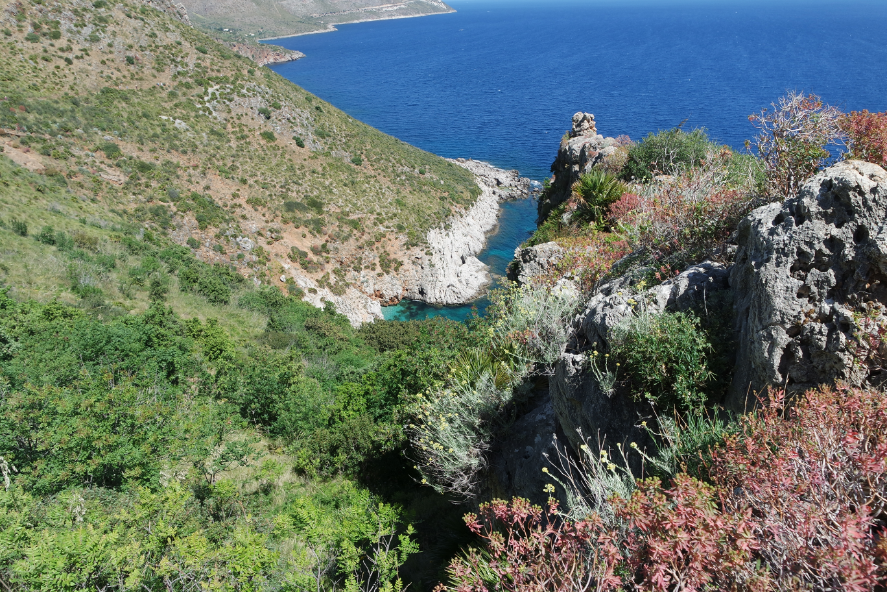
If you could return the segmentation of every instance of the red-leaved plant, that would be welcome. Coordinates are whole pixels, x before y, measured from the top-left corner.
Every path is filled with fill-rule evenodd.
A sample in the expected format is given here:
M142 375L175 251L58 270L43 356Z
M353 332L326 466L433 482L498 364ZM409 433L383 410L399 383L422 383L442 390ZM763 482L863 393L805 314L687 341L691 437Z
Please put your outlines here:
M480 506L480 515L470 513L465 516L465 522L470 530L484 541L484 550L472 548L463 557L453 560L448 569L454 589L460 591L584 591L596 589L611 589L619 586L622 580L613 572L619 552L611 541L597 539L606 531L599 517L594 516L585 521L572 522L560 520L557 501L551 500L547 509L532 505L526 499L516 498L510 503L498 499ZM442 585L436 590L445 590Z
M640 482L628 501L612 497L616 520L607 524L596 515L579 522L562 518L554 501L546 512L519 498L510 503L499 500L481 507L480 515L466 515L467 526L484 542L483 550L473 549L450 563L451 586L457 590L578 590L603 589L650 590L744 589L759 590L866 590L887 588L887 541L882 526L887 514L887 396L876 391L842 387L811 390L789 405L783 392L773 391L760 411L742 418L740 430L712 452L711 485L680 473L666 490L657 478Z
M866 110L859 112L852 112L848 115L844 115L840 120L840 125L848 138L849 151L846 158L862 160L887 167L887 112L881 113L871 113Z
M753 513L760 547L756 555L768 568L776 589L870 589L887 584L879 574L877 552L878 539L877 520L884 521L887 510L887 397L880 392L841 387L812 390L789 407L784 392L772 390L767 405L756 414L744 417L742 433L728 437L724 445L713 453L711 476L724 494L723 511L727 513Z

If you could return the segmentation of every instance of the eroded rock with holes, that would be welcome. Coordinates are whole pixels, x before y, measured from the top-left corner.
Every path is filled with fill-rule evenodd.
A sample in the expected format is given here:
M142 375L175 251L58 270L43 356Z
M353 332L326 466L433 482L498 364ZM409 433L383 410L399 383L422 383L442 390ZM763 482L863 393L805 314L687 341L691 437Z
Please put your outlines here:
M883 313L887 298L887 173L879 166L858 161L846 161L825 170L805 183L796 198L757 209L740 223L736 261L729 279L735 293L738 342L736 369L727 405L738 412L750 408L756 400L754 394L772 386L786 386L792 393L839 380L855 385L881 383L878 348L880 328L887 327L887 317ZM858 339L861 333L872 333L871 349Z

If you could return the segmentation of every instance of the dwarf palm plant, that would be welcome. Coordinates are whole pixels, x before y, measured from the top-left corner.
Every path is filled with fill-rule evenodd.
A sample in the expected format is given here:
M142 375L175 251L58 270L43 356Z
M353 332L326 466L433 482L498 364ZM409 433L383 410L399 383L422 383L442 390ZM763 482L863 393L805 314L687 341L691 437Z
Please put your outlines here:
M584 222L600 227L604 226L610 206L628 191L628 187L613 175L599 170L592 170L591 172L583 175L572 187L572 192L569 205L574 209L573 221Z

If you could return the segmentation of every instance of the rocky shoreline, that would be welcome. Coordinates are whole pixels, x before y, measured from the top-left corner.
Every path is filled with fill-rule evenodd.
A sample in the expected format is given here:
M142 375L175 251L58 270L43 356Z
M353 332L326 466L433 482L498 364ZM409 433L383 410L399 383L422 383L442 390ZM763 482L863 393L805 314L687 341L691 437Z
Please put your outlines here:
M259 38L259 42L266 42L294 37L339 31L335 25L354 24L368 22L414 18L444 14L451 14L457 11L439 0L429 0L430 4L444 9L439 11L366 18L327 23L325 28L310 31ZM393 4L380 7L366 7L350 11L341 11L309 15L314 18L344 16L345 14L391 12L405 6L408 2Z
M480 297L492 280L488 268L476 257L485 246L488 234L497 226L501 202L526 197L532 192L532 181L521 177L517 171L504 171L484 162L467 159L450 160L474 173L482 194L469 209L453 216L441 226L430 230L426 236L426 245L412 250L407 254L406 262L401 271L380 276L363 271L355 284L347 288L344 294L338 295L287 265L280 282L286 282L288 275L306 294L302 299L318 307L325 307L329 302L355 326L383 318L381 306L395 304L403 299L418 300L431 304L448 305L464 304Z
M451 305L463 304L478 298L491 281L488 267L475 257L485 247L487 234L493 230L498 223L499 203L509 200L525 197L531 192L531 180L521 177L517 171L506 171L480 161L459 159L451 161L471 171L475 176L482 191L481 195L470 209L463 214L450 219L444 228L432 229L427 236L428 247L431 252L430 256L423 252L414 256L413 267L405 275L403 298L422 301L430 304Z

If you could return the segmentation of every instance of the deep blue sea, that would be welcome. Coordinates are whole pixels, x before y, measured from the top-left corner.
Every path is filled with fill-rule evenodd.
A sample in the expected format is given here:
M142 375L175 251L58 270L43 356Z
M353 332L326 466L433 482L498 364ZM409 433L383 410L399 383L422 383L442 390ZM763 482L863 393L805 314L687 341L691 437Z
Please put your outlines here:
M307 53L303 60L273 67L278 73L372 126L440 156L477 158L539 180L547 176L561 137L577 110L595 113L599 133L612 136L626 134L634 139L684 123L685 128L704 127L712 138L738 149L755 133L747 118L790 90L812 92L844 110L887 111L887 1L745 0L450 0L457 13L408 19L341 25L336 32L287 38L274 43ZM535 210L531 203L506 204L499 231L480 258L490 264L494 273L501 274L514 249L534 228ZM385 312L387 317L434 314L462 318L471 307L438 309L404 303Z

